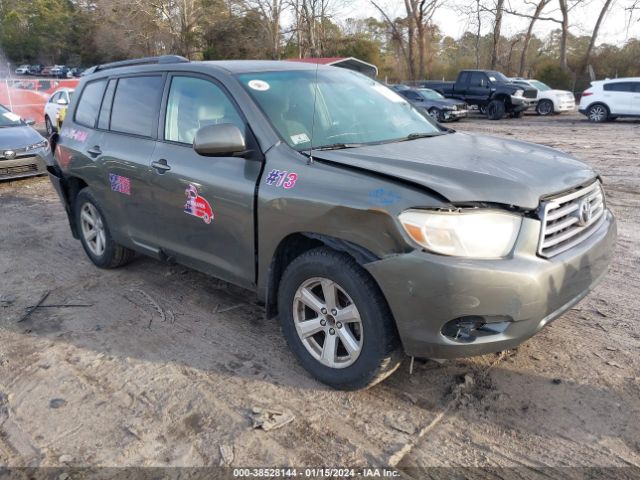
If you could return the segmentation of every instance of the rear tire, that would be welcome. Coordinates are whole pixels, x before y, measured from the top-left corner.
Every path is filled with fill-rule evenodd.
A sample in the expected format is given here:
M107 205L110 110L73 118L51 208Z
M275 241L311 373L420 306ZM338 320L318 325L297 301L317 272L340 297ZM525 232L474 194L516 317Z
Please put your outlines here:
M499 120L503 118L505 114L506 108L504 102L500 100L492 100L488 105L486 110L487 114L487 118L491 120Z
M74 204L76 224L82 245L88 257L97 267L109 269L122 266L130 262L135 257L135 252L116 243L112 238L103 211L89 189L85 188L78 193Z
M278 291L279 320L288 345L304 368L319 381L337 389L352 390L371 387L393 373L400 364L403 356L393 317L379 287L367 272L348 255L325 247L320 247L304 253L291 262L284 272Z
M45 116L45 125L47 133L48 138L49 137L54 134L56 129L54 127L49 117L50 116Z
M586 112L588 120L594 123L602 123L608 120L610 115L609 109L606 105L597 103L599 104L590 105Z

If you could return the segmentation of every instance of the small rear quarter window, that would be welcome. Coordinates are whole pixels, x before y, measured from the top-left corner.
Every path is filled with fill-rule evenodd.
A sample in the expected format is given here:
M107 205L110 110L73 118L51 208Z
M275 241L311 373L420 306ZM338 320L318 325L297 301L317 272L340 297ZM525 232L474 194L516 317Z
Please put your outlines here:
M75 122L86 127L94 128L101 103L106 83L107 83L106 79L89 82L84 88L81 94L75 113Z

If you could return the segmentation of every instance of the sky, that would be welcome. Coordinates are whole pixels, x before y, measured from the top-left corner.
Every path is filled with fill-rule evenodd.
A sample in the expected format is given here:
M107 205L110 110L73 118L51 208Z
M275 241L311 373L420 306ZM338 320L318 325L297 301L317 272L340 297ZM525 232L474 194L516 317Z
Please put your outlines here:
M612 5L600 28L597 44L608 43L621 46L630 38L640 38L640 23L637 16L629 27L624 7L631 0L614 0ZM570 13L570 30L573 34L590 36L604 0L586 0L583 4ZM444 34L456 38L469 29L473 29L469 24L469 19L461 15L453 6L444 6L439 9L435 16L435 22ZM340 10L338 17L347 18L365 18L370 16L381 18L380 14L371 4L370 0L345 0L348 2ZM524 31L528 26L528 19L505 14L502 31L504 35L510 35ZM404 9L403 0L379 0L378 4L384 8L392 16L401 16ZM547 21L538 21L534 30L537 35L544 36L550 31L559 27L558 23ZM532 13L533 7L525 5L525 0L506 0L507 9ZM560 14L557 8L557 2L552 2L545 10L543 15L560 19ZM455 0L443 0L446 4L453 5ZM476 5L474 0L466 0L470 6ZM457 5L464 5L464 0L457 0ZM490 25L486 25L485 32L490 30Z

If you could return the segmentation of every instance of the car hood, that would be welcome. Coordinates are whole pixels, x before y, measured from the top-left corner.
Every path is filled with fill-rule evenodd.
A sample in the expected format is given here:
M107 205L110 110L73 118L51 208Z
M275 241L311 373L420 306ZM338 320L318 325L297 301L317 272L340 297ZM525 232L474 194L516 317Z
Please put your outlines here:
M573 93L569 91L552 89L551 90L547 90L539 93L543 94L558 96L560 96L571 95L573 98Z
M0 150L13 150L23 148L41 141L45 139L32 128L28 126L18 126L14 127L10 127L0 128Z
M527 210L537 208L541 197L560 192L576 186L596 177L596 173L583 163L560 151L534 144L466 133L455 133L427 138L347 149L314 152L314 158L356 167L418 184L437 192L454 204L473 202L489 202L516 206Z

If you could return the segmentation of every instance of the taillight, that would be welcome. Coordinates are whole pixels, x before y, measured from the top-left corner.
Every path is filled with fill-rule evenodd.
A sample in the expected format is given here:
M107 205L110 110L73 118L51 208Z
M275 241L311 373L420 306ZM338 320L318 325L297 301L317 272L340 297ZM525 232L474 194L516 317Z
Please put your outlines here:
M582 97L584 97L589 96L593 94L594 93L589 91L585 91L582 93Z

